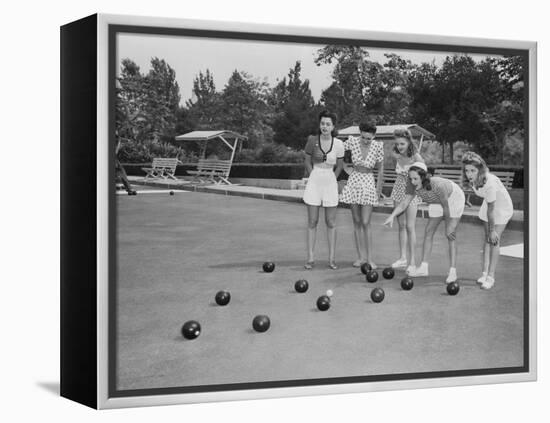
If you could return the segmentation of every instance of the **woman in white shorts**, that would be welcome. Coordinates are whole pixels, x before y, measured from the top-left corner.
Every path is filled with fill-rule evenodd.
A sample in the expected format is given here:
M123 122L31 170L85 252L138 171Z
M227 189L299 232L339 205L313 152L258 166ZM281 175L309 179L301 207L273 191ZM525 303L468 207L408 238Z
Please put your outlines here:
M409 272L409 276L429 276L427 259L432 255L433 237L441 221L445 219L446 227L446 236L448 240L449 248L450 267L446 283L457 281L456 262L457 249L456 242L456 231L464 210L465 198L463 191L457 184L445 178L430 176L427 171L427 166L421 162L414 162L409 169L409 178L406 189L406 196L395 208L384 224L392 227L393 219L404 211L417 195L425 202L429 204L429 219L425 231L421 265Z
M319 116L319 135L309 137L305 149L305 165L309 176L303 198L307 206L308 216L307 247L307 260L305 266L308 270L314 267L314 253L320 208L323 207L325 212L325 221L327 229L329 256L329 268L337 269L335 261L336 231L336 212L338 204L338 189L337 178L343 168L344 147L342 141L334 137L334 129L336 121L336 115L327 111L322 111Z
M495 271L500 252L500 239L505 228L513 213L513 203L508 192L498 177L490 173L485 161L478 155L472 152L466 152L462 157L463 180L464 186L473 190L477 196L483 198L483 202L479 212L479 217L484 223L484 237L482 253L482 274L478 281L483 289L491 289L495 282Z

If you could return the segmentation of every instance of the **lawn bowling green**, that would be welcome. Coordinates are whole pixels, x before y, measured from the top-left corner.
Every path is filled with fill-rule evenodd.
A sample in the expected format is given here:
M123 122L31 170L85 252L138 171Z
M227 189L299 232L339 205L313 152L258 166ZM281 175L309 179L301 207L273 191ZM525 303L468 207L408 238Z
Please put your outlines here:
M393 279L367 283L360 270L351 266L355 256L350 210L338 209L337 270L328 269L326 234L322 211L318 231L315 269L304 270L305 254L306 210L303 204L194 192L182 192L172 196L165 194L117 196L117 337L117 355L116 388L122 390L388 374L454 370L515 367L523 364L523 260L501 255L494 289L482 291L476 283L480 268L481 226L463 222L458 230L460 292L455 296L448 296L444 282L448 268L447 243L442 226L436 234L428 278L415 278L413 290L404 291L399 284L405 273L398 269ZM397 232L381 225L387 215L374 213L372 219L374 258L379 271L397 258ZM201 324L201 335L193 340L185 340L180 333L183 323L194 319ZM270 329L260 334L252 329L252 320L257 315L268 315L271 321ZM523 242L523 232L509 230L501 237L504 246ZM324 312L317 310L316 300L329 289L333 290L330 309ZM220 289L230 291L232 301L226 306L216 305L215 296ZM375 305L369 295L376 286L385 290L384 301ZM298 279L308 279L309 287L306 293L297 293L293 286ZM426 219L417 219L418 241L422 242ZM262 263L272 261L277 265L273 273L263 273Z

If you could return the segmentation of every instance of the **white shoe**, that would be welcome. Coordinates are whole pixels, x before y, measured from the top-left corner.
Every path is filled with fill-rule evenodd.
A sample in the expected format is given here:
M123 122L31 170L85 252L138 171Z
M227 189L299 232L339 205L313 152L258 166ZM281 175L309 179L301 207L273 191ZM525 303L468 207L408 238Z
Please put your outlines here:
M369 263L370 265L372 270L376 270L377 269L377 265L375 263L371 262Z
M490 276L487 276L485 282L484 281L481 285L481 289L483 289L488 290L492 288L495 282L494 278Z
M446 280L447 285L448 284L456 281L457 279L457 277L456 268L450 268L448 276Z
M428 265L427 263L422 263L420 266L413 269L409 272L409 276L414 277L422 277L429 276Z
M485 283L487 277L487 273L485 272L483 272L482 275L477 281L478 284L482 284Z
M412 265L409 265L406 269L406 274L410 275L411 273L412 271L413 273L416 268L416 267Z
M403 268L407 267L407 260L406 258L404 259L399 259L393 263L392 262L391 267L395 269L398 268Z

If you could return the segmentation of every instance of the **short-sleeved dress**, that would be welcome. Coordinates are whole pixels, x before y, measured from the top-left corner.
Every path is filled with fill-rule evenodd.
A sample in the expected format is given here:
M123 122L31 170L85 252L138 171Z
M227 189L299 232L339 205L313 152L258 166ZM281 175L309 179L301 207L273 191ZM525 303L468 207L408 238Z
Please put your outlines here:
M480 188L472 187L476 195L483 198L483 202L479 211L479 217L483 222L488 222L487 209L489 203L495 202L494 215L495 224L506 224L511 218L513 214L513 203L509 194L502 182L498 177L488 172L485 184Z
M398 162L396 164L396 173L397 175L390 197L396 204L400 202L405 198L406 194L406 189L408 178L408 171L412 163L403 166ZM422 200L419 196L415 196L409 205L416 205L421 204Z
M349 204L370 205L375 206L379 204L378 194L376 190L375 178L372 172L365 173L353 170L350 175L347 182L340 195L340 201ZM365 167L374 170L375 166L384 159L384 155L383 142L372 140L365 157L363 158L360 145L361 141L359 137L350 137L344 144L344 150L351 150L352 165Z
M311 174L309 176L304 193L303 200L308 205L328 207L336 207L338 204L338 186L336 177L333 171L338 159L343 159L344 155L344 149L342 141L336 138L332 138L330 147L325 151L321 148L319 136L310 136L304 150L306 154L311 156L313 167Z

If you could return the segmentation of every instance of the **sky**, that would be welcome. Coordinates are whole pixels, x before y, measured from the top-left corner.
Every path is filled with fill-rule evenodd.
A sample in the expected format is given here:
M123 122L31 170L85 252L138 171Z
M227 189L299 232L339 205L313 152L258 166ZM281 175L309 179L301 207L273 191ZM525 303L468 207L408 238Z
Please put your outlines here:
M213 75L217 91L221 91L234 70L244 71L261 80L266 80L271 87L287 75L298 59L302 65L302 79L309 79L313 98L318 101L323 90L332 83L331 73L334 65L315 66L314 60L317 50L324 46L320 44L305 44L240 40L225 40L200 37L167 36L134 34L117 34L117 56L118 62L127 58L132 60L140 67L142 74L149 71L151 58L156 57L163 59L175 70L180 91L182 104L192 96L192 86L194 78L202 71L209 69ZM396 53L414 63L433 62L440 65L450 53L429 51L368 48L370 59L381 63L385 62L384 53ZM482 60L486 55L471 55L476 60Z

